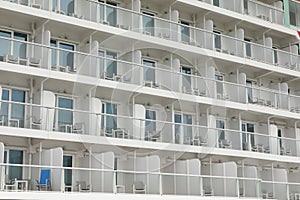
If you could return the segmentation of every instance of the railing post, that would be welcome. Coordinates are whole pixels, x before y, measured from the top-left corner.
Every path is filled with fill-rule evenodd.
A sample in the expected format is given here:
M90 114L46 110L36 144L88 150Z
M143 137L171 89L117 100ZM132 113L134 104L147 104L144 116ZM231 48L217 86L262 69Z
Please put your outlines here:
M117 176L116 175L116 171L114 171L113 174L113 193L116 194L117 193L116 180Z
M161 196L163 195L162 182L162 175L160 172L159 177L159 192Z

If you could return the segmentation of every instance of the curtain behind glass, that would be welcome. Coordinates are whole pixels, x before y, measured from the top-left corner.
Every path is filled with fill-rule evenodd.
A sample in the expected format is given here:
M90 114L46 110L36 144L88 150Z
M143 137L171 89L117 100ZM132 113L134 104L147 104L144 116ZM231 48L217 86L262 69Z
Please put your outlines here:
M59 48L64 50L61 50L60 49L59 56L59 65L62 66L68 66L70 71L74 69L74 53L69 51L75 51L74 50L74 45L65 44L63 43L59 43ZM63 51L65 50L69 50L67 51Z
M143 31L146 32L151 33L149 34L154 35L154 28L155 24L154 23L154 19L153 17L154 15L150 13L145 13L144 11L143 20L142 18L143 22Z
M74 0L60 0L60 10L64 12L64 13L68 15L72 13L74 13Z
M155 83L155 71L154 66L155 68L155 62L151 61L143 60L143 65L145 66L143 72L144 70L144 80L146 81L150 81L154 83Z

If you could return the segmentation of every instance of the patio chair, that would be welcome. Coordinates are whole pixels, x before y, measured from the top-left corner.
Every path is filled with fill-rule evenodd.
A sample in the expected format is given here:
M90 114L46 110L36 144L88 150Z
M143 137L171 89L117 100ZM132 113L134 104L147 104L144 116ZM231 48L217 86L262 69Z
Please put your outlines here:
M46 190L46 191L51 190L50 177L50 169L42 169L40 173L40 180L38 181L37 179L35 180L36 184L35 186L37 187L39 191Z
M138 193L142 193L146 194L146 185L141 181L136 181L138 182L134 182L133 187L133 192L134 194Z
M75 182L77 183L79 193L80 192L91 192L92 190L92 186L91 185L87 185L85 181L79 181Z

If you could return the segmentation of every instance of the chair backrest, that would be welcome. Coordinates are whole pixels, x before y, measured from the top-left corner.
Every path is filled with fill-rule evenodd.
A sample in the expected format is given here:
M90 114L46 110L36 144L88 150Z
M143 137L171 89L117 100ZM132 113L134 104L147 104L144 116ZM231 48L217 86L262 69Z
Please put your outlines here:
M134 183L134 186L136 190L144 190L145 188L145 184L143 182L139 181L138 181Z
M86 182L84 181L77 181L77 185L79 186L79 184L81 189L86 189L87 187L86 186Z
M40 176L40 184L49 184L50 178L50 169L42 169L40 173L41 173Z

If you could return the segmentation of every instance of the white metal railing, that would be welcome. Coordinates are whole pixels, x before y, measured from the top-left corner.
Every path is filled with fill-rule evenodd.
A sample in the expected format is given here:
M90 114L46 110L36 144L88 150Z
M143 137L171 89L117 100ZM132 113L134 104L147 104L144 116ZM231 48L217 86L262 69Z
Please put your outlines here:
M176 182L175 178L185 178L187 183L198 184L198 194L193 194L188 191L180 195L205 196L205 191L206 187L215 187L216 181L222 181L224 185L234 184L237 186L244 181L256 185L255 193L248 195L252 197L259 197L261 193L259 188L262 183L262 179L254 178L227 176L205 175L201 174L176 173L160 172L159 168L156 172L146 171L121 170L92 168L66 167L46 165L26 164L8 164L2 163L0 166L1 171L4 172L4 167L8 167L21 168L25 172L21 181L31 182L32 179L38 179L39 175L37 175L41 169L47 169L51 170L51 175L52 185L53 191L65 192L65 184L63 180L65 170L70 170L74 174L83 174L88 176L84 179L90 186L95 180L92 175L95 174L100 173L104 176L111 177L113 180L111 185L107 186L109 193L117 193L118 184L116 182L119 177L124 177L127 175L134 177L145 176L142 181L148 184L145 194L178 195L175 189L172 193L163 186L170 183L169 177L174 179ZM125 179L123 187L126 185L125 193L133 193L132 188L134 182L133 180ZM30 188L12 188L12 190L29 191L37 191L35 184ZM73 183L84 180L74 176L73 178L71 187L78 191ZM233 188L235 192L229 196L238 197L240 188L238 187ZM92 191L102 192L101 185L99 186L94 185ZM227 196L225 192L222 194L208 194L211 196ZM3 183L5 179L5 173L2 173L1 178L1 183ZM4 183L1 187L1 190L8 191ZM157 190L149 190L149 188L153 187L156 186ZM53 183L59 184L54 186ZM195 179L197 179L197 183L195 183ZM148 181L152 178L151 182Z
M261 44L250 42L249 44L255 48L256 48L255 53L259 48L263 51L256 56L258 57L246 55L245 53L238 53L242 50L239 48L235 49L231 47L228 49L224 48L220 49L214 47L213 43L207 42L218 35L206 30L191 26L184 25L177 22L173 22L168 19L159 18L155 16L150 16L156 21L157 27L153 27L153 36L159 37L180 42L180 34L176 31L172 30L172 26L177 27L185 27L189 28L192 35L186 37L189 37L188 42L182 41L187 44L222 52L245 58L253 59L259 62L262 62L281 67L288 68L298 71L300 67L299 64L299 56L290 52L286 51L276 50L279 54L287 55L288 56L297 58L296 62L288 62L285 58L283 62L274 63L273 55L270 61L269 51L275 51L271 47L267 47ZM142 20L141 16L149 16L142 13L137 12L116 6L109 5L99 2L90 1L91 6L90 8L91 10L92 5L100 5L113 8L120 12L123 12L124 15L129 14L129 18L133 21L129 23L134 23L132 18L136 17L138 21ZM126 29L139 32L145 32L142 27L134 27L133 24L107 24L113 26L122 28L127 27ZM224 40L228 40L234 43L248 44L243 40L225 35L220 35ZM92 20L87 16L82 18L87 20L99 22L99 19ZM165 24L160 27L159 24ZM263 55L263 57L260 56Z
M12 126L16 128L20 128L35 129L47 131L55 131L76 134L111 137L113 138L128 139L167 143L197 146L202 146L212 148L226 148L230 149L251 151L278 155L295 156L299 156L297 144L300 143L300 139L274 136L268 133L270 130L266 127L266 133L253 132L255 133L245 131L210 127L203 125L176 123L168 121L146 119L142 119L129 116L91 112L82 110L60 108L58 107L45 107L36 104L20 103L1 100L1 105L6 104L11 107L11 105L17 105L22 106L25 111L22 119L11 117L8 112L4 117L0 115L0 126ZM57 119L61 111L65 113L69 113L71 117L66 121L59 122ZM155 124L155 128L147 127L146 122ZM23 121L18 125L16 125L16 121ZM232 142L238 137L239 142ZM110 124L105 123L109 117ZM101 124L101 120L103 120L104 128ZM180 131L176 132L175 126ZM215 135L214 138L210 138L211 135ZM14 121L11 125L10 120Z
M9 41L16 43L27 44L27 58L18 60L17 56L12 55L12 60L5 58L7 62L42 68L50 70L55 70L89 76L93 77L119 81L130 84L141 85L163 89L170 90L170 91L187 93L195 95L213 98L219 98L225 100L241 103L257 104L274 108L288 110L298 113L300 112L300 104L297 103L300 98L299 96L280 91L259 86L253 86L251 87L231 82L221 81L201 76L196 68L195 74L185 74L177 71L171 70L171 66L167 66L159 63L156 67L145 66L139 63L104 57L76 51L72 51L49 46L2 37L0 37L0 40ZM53 66L48 62L52 60L51 53L54 49L57 55L60 51L66 54L71 54L73 57L73 65L71 69L68 68L71 66ZM152 84L145 82L145 77L141 77L138 79L133 80L134 73L142 72L140 71L153 70L156 77ZM157 76L160 75L164 77L164 74L169 76L170 74L180 81L188 82L187 88L183 88L183 83L179 84L176 86L169 83L164 83L162 79ZM114 62L117 71L123 71L110 76L106 76L107 61ZM39 50L45 53L40 57L29 53L35 50ZM221 85L223 89L223 93L218 95L216 89L216 84ZM40 62L39 66L29 63L30 58L34 58ZM252 99L248 100L247 91L251 91L253 94ZM229 93L230 91L235 91L231 96ZM10 55L2 55L3 58ZM55 63L59 63L59 61L55 59ZM102 65L102 70L98 68ZM90 73L86 73L85 71L91 71Z

